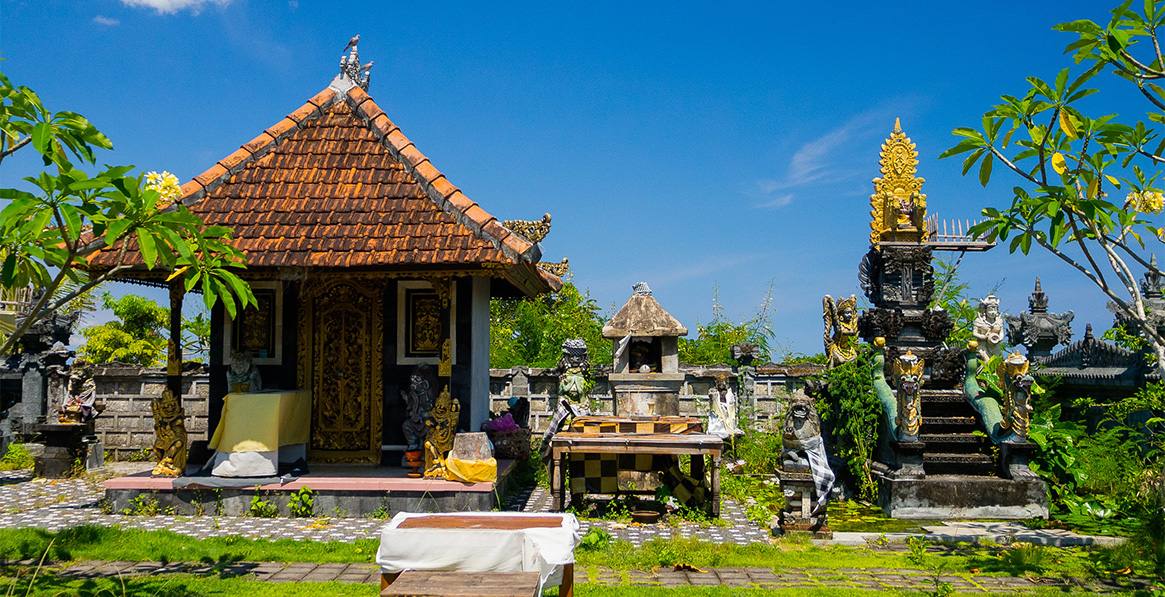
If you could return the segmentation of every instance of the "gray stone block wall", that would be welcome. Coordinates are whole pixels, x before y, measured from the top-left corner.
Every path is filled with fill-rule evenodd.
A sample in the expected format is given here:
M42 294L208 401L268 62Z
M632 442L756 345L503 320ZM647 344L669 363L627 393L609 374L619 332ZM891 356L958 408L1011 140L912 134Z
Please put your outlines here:
M161 395L166 383L165 371L161 369L119 365L97 366L94 378L97 384L98 402L104 401L107 409L96 420L96 433L104 442L106 450L120 460L153 446L154 433L150 403L153 398ZM190 441L208 439L207 421L208 403L208 375L203 372L183 373L183 390L182 403L186 413L186 425Z
M506 410L510 398L523 396L530 400L530 427L536 431L544 431L557 406L557 392L558 376L552 369L520 367L508 369L490 369L491 410L496 413ZM747 415L758 427L768 427L783 412L783 406L796 394L803 394L804 377L819 372L818 368L810 366L801 368L761 367L755 378L755 406L742 404L742 419ZM679 413L684 416L708 416L708 392L715 382L715 376L722 373L729 375L734 392L738 392L737 377L728 367L681 367L680 372L686 376L679 397ZM606 372L594 373L596 383L591 398L599 404L600 414L612 414L612 398Z

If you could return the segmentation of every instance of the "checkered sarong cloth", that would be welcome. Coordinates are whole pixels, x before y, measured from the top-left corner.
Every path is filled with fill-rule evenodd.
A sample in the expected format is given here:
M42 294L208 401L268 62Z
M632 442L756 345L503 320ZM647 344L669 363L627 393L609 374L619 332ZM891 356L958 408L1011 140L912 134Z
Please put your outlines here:
M652 472L660 473L663 484L668 487L674 497L683 505L695 505L704 503L708 494L708 485L704 479L696 479L680 470L678 457L673 455L571 453L569 457L570 469L569 488L573 501L579 503L583 494L592 493L614 495L619 493L618 475L619 471Z
M803 440L802 445L808 457L810 468L817 493L817 498L814 510L815 514L823 510L827 503L835 481L835 475L829 465L822 438L818 436L809 440Z

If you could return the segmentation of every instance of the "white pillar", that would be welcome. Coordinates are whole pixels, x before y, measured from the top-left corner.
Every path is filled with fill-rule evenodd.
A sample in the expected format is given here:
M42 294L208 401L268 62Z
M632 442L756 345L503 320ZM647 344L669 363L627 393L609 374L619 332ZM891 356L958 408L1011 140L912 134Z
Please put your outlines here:
M489 317L490 289L490 277L472 276L470 322L471 333L470 344L471 351L470 368L470 411L471 431L478 431L481 425L488 417L490 411L489 378L489 343L490 325Z

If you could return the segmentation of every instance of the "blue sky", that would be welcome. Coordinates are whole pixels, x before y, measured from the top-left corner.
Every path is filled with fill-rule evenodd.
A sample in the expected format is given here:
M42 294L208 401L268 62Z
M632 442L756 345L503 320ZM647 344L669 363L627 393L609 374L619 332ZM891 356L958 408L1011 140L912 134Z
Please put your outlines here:
M1053 24L1082 17L1106 22L1108 4L1095 2L693 3L429 3L142 0L0 0L0 66L15 84L33 87L50 109L80 111L113 139L116 149L100 156L103 162L174 172L183 182L205 170L329 85L347 39L359 32L361 59L374 61L370 93L387 114L454 184L499 219L535 219L553 213L553 231L543 243L544 259L570 258L576 281L606 308L623 304L636 281L648 281L662 305L693 330L710 319L715 289L727 315L735 320L755 312L772 284L775 340L788 349L808 353L821 351L821 296L860 294L856 269L868 246L868 212L880 145L898 118L919 149L930 212L948 219L973 219L985 205L1004 206L1017 179L1000 172L986 190L939 153L954 144L953 127L974 125L1001 93L1023 94L1026 76L1052 77L1072 60L1061 51L1074 37L1050 30ZM1100 332L1112 324L1101 291L1049 255L1011 256L1002 248L965 257L959 273L976 295L998 286L1004 312L1021 312L1038 274L1056 312L1074 308L1077 338L1090 321ZM1092 97L1096 111L1140 117L1144 108L1128 88L1116 86ZM0 172L6 187L40 164L32 155L16 156Z

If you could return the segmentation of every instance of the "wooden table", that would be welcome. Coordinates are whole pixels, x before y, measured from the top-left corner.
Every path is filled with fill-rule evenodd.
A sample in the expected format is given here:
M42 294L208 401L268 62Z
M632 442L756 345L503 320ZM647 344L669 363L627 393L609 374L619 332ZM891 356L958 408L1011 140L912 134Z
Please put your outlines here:
M505 575L513 575L515 582L522 592L531 574L534 582L530 590L536 589L539 579L539 573L513 572L442 572L435 576L435 571L423 571L427 576L417 576L412 570L402 573L382 573L382 595L509 595L518 593L492 592L508 585L503 582ZM394 528L403 529L519 531L531 529L558 529L565 524L564 516L573 515L549 514L538 516L517 516L500 513L496 515L480 514L456 515L452 514L413 516L402 521ZM407 588L412 591L418 583L436 582L451 575L465 575L454 583L456 589L464 588L467 592L460 593L424 592L383 592L390 588L396 591L395 583L412 577ZM562 580L559 589L559 597L573 597L574 563L562 564ZM472 592L479 589L486 592Z
M717 436L708 434L588 434L573 432L559 432L551 438L551 477L553 501L553 509L561 511L564 507L568 482L566 478L566 463L571 453L676 455L691 454L691 476L701 480L705 472L705 457L709 457L712 507L712 515L718 517L720 512L720 488L719 471L724 441Z
M393 582L381 590L380 597L536 597L540 574L536 572L501 572L479 573L416 571L408 571L403 573Z

